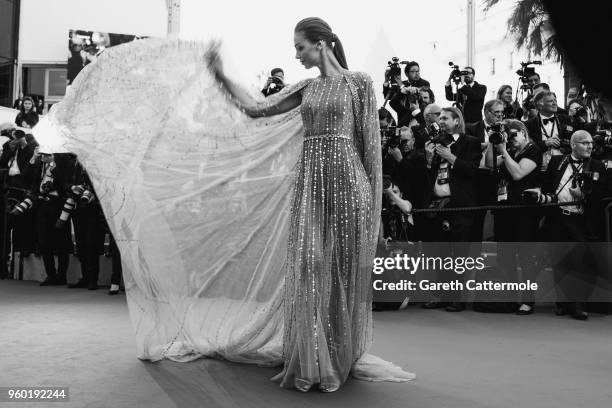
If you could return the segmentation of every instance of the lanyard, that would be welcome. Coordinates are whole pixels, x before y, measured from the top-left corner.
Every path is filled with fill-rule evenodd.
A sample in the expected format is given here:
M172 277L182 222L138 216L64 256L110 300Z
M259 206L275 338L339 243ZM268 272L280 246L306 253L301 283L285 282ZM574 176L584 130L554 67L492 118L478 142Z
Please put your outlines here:
M546 139L550 138L554 133L555 126L557 123L557 118L553 116L552 128L551 129L551 134L549 135L540 117L540 123L543 134L546 136Z

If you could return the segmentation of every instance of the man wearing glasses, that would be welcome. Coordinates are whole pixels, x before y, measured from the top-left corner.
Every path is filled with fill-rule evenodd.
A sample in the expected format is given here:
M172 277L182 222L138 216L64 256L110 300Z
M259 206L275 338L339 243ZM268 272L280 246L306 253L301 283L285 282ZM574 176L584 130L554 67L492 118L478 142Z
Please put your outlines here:
M566 245L556 244L551 247L557 250L550 257L558 263L554 266L555 285L557 290L557 307L555 313L559 315L570 315L573 319L584 320L588 318L585 303L592 292L594 282L597 277L597 265L592 264L593 260L602 258L601 254L596 254L598 247L577 244L586 242L603 241L604 227L602 198L610 195L610 180L607 176L604 164L600 161L592 158L593 140L588 131L580 130L572 134L570 143L571 153L552 157L544 178L544 184L541 192L534 190L539 204L552 202L565 203L580 201L578 204L555 207L547 214L543 229L548 241L558 243L566 242L571 244Z
M472 124L466 124L466 133L479 139L481 143L488 143L488 138L492 126L503 121L504 105L502 101L497 99L493 99L486 102L484 106L484 119Z
M457 97L456 101L461 105L466 124L472 124L482 120L482 110L487 90L486 86L475 81L475 70L471 67L467 66L463 69L468 73L461 76L461 85L457 91ZM451 83L453 76L453 72L445 84L445 93L447 101L455 101Z

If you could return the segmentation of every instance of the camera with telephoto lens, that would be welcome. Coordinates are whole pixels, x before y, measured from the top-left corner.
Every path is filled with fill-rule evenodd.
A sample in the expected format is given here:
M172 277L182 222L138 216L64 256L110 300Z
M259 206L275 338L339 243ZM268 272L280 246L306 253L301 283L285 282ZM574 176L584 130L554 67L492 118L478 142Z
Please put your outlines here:
M525 190L522 192L522 196L525 201L535 204L540 202L541 200L540 199L541 195L538 191L530 190Z
M381 129L381 140L384 147L391 149L399 146L401 142L400 137L400 128L394 126L390 126L385 129Z
M593 138L593 145L608 149L612 148L612 130L606 129L600 129L594 133Z
M451 60L448 64L452 69L450 78L455 82L458 83L461 81L461 77L467 75L471 74L471 72L467 70L460 70L458 65L454 64Z
M9 213L11 215L21 215L27 212L33 206L33 202L32 198L28 197L27 196L24 200L16 204Z
M505 124L501 123L497 123L491 126L491 133L489 134L488 141L490 143L497 145L501 144L505 142L509 132L508 128Z
M599 173L590 171L584 171L582 172L574 173L572 183L572 187L576 188L578 185L584 194L589 194L592 192L594 183L599 180Z

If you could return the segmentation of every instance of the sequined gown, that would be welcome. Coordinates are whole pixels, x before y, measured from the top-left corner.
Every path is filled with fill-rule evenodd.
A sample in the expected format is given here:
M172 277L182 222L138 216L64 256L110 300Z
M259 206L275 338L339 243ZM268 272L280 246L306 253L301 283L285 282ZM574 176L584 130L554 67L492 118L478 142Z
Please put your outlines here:
M353 364L366 352L371 340L371 295L370 278L376 221L373 217L376 201L370 177L377 179L381 174L367 174L363 159L377 153L378 140L364 140L362 133L355 130L363 127L358 119L375 121L377 117L356 118L355 109L363 111L363 102L357 91L362 78L348 74L315 78L302 92L301 114L304 127L303 151L296 175L294 194L292 201L285 289L285 319L283 349L284 365L281 386L307 390L316 383L322 391L333 391L346 381ZM368 171L372 171L372 164L366 159ZM374 106L376 101L367 101Z
M415 375L366 352L371 341L370 277L380 217L381 185L381 158L377 108L371 79L365 74L346 71L339 76L304 80L258 102L259 117L253 118L238 109L201 58L215 45L171 39L148 39L110 48L77 76L64 97L34 129L37 140L55 152L73 151L88 170L121 253L129 310L134 327L138 358L155 361L165 358L185 362L206 356L244 363L286 367L277 379L286 387L336 389L350 376L364 380L401 382L413 380ZM300 96L302 107L282 113L278 108L286 98ZM134 111L129 103L134 100L149 101Z

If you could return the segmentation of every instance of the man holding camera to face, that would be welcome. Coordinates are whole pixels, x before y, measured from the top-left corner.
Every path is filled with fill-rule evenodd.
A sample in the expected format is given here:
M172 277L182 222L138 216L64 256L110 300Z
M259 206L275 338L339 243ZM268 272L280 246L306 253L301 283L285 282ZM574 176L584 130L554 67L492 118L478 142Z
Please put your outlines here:
M423 119L420 111L428 104L434 102L433 92L429 91L430 84L428 81L420 77L420 69L419 64L415 61L407 62L404 70L407 80L401 82L401 77L397 76L393 79L398 87L398 89L390 99L390 106L396 111L398 119L398 126L402 126L409 125L414 118L421 123ZM387 87L383 92L389 92ZM423 91L424 95L420 95Z
M480 142L475 138L466 134L462 115L459 109L452 107L442 108L439 120L440 128L440 135L427 143L425 149L428 178L428 187L425 191L424 204L431 209L456 208L477 205L475 175L482 156ZM436 212L428 213L427 227L423 229L429 233L422 240L433 242L452 242L451 247L444 250L445 256L467 256L470 250L469 245L471 238L474 219L473 213L468 211L457 211L455 212ZM460 294L445 294L445 296L454 301L448 304L437 301L429 302L422 307L430 309L446 306L448 312L458 312L465 309L465 304L460 302ZM452 276L446 271L439 279L462 279L461 275Z
M275 68L271 70L270 76L267 81L264 87L261 91L263 95L267 97L276 93L280 92L286 85L284 81L284 71L280 68Z
M592 291L597 269L591 263L598 258L589 247L579 243L598 241L602 240L604 230L602 198L610 193L610 179L606 177L603 163L591 157L593 146L593 139L587 131L580 130L573 133L570 141L571 153L552 157L545 175L542 189L526 189L525 194L538 203L559 203L580 202L575 204L551 208L547 214L543 229L548 241L557 243L564 242L569 245L558 245L553 257L557 262L554 269L558 298L556 315L571 315L573 319L586 320L588 316L584 303Z
M449 77L445 85L446 100L451 101L455 101L458 107L462 110L464 119L466 124L472 124L482 120L482 110L487 90L486 86L478 83L474 80L475 74L474 68L468 66L463 69L463 71L459 71L455 64L454 68ZM457 94L453 93L451 81L455 82L457 86Z
M28 168L37 144L32 135L14 127L6 123L2 128L1 135L10 138L2 147L2 153L0 157L0 169L6 171L6 183L9 188L6 193L8 202L21 203L26 199L28 190L30 186L27 178ZM26 255L35 251L36 247L35 220L34 211L27 212L25 207L18 207L25 210L12 213L8 220L7 236L11 236L10 232L12 229L12 242L14 250Z

